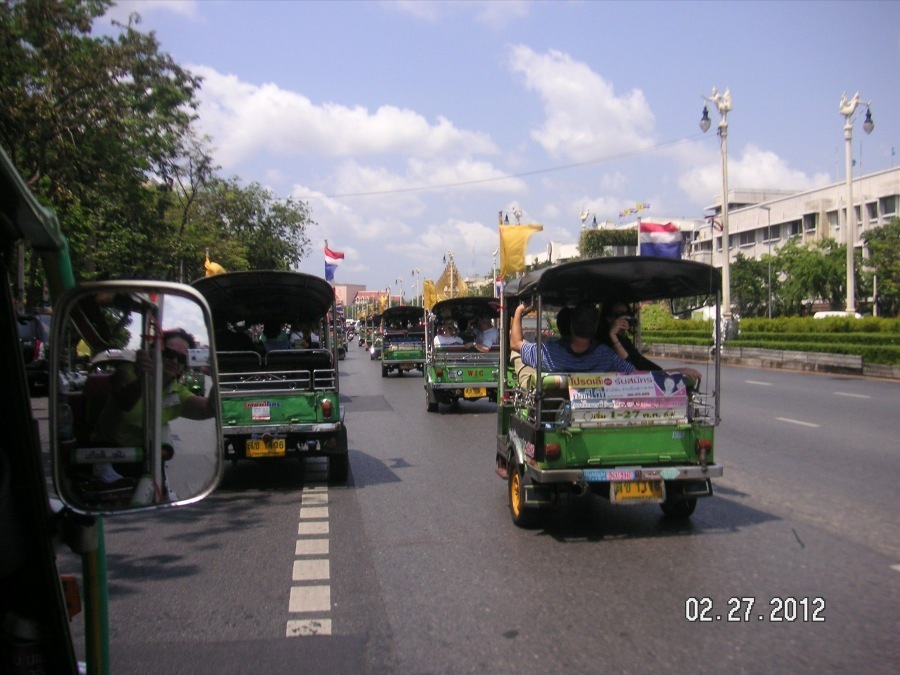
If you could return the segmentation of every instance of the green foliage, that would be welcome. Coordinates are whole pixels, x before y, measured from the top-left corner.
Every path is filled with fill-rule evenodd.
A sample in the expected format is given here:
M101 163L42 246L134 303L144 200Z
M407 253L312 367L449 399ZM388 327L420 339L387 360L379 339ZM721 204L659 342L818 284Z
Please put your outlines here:
M137 31L137 14L112 37L94 37L91 24L113 4L108 0L8 0L0 5L0 97L0 142L39 199L55 210L69 243L74 273L81 280L137 277L188 281L202 273L206 251L227 269L267 268L284 270L297 264L308 251L307 227L311 222L307 204L280 200L256 184L240 187L237 180L213 180L215 169L204 138L198 138L192 129L201 81L161 52L154 34ZM28 306L37 304L41 288L40 267L28 264Z
M895 316L900 312L900 218L895 217L889 224L867 231L862 235L869 252L868 266L871 271L866 271L864 275L870 296L873 289L873 277L877 275L877 302L880 315Z
M637 233L633 230L582 230L579 242L579 251L582 257L589 258L610 256L612 246L637 246Z

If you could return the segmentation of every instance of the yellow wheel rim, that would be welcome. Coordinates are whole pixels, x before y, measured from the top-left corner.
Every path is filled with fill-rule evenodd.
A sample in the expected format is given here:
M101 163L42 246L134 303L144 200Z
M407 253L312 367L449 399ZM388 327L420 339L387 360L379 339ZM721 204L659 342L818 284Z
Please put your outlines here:
M513 513L517 517L520 513L521 508L520 487L520 478L518 472L513 468L514 473L512 475L510 483L510 502Z

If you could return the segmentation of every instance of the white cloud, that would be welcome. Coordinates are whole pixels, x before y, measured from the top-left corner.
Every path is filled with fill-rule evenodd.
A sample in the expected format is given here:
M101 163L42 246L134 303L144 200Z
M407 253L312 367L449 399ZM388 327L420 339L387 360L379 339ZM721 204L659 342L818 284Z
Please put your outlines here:
M475 154L494 154L498 149L486 134L457 129L447 118L439 117L433 124L415 111L384 105L373 112L360 106L350 107L333 103L315 104L307 97L281 88L274 84L255 85L240 81L236 76L224 74L206 66L189 66L190 71L204 78L200 93L202 130L211 136L218 149L217 158L225 167L232 167L253 156L267 154L301 156L351 157L396 154L418 157L442 156L457 157Z
M728 152L728 179L729 189L780 189L801 191L826 184L830 180L827 173L817 173L811 176L789 167L786 161L771 151L763 150L752 144L747 144L740 155ZM722 193L721 153L709 150L702 153L706 158L684 173L678 181L679 186L697 203L707 205L713 204Z
M587 161L606 158L649 148L653 145L654 117L642 92L636 89L625 95L616 95L613 86L583 63L573 60L569 55L553 50L541 55L526 46L519 45L511 49L510 68L523 76L527 89L538 92L543 102L546 119L542 126L530 134L549 154L577 161Z

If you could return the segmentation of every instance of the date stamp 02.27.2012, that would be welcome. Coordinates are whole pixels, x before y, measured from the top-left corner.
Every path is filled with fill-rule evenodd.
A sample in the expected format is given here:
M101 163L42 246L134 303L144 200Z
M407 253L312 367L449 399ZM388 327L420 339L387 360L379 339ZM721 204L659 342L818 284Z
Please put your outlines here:
M821 597L772 597L761 603L753 596L729 597L724 605L710 597L688 597L685 602L685 618L690 622L734 622L739 623L758 622L783 623L804 622L825 622L825 599Z

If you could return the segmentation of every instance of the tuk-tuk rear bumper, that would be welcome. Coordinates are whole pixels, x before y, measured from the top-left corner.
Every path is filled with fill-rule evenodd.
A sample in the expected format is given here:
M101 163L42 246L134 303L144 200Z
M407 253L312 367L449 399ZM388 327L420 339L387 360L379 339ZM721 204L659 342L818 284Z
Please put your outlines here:
M678 481L690 481L721 477L724 471L722 465L710 464L705 467L697 465L641 467L634 466L594 469L587 469L588 472L597 471L595 475L585 474L585 469L542 469L526 463L525 469L526 475L534 482L543 484L564 483L585 483L614 481L621 482L655 480Z

